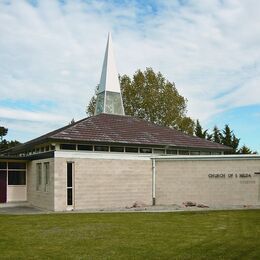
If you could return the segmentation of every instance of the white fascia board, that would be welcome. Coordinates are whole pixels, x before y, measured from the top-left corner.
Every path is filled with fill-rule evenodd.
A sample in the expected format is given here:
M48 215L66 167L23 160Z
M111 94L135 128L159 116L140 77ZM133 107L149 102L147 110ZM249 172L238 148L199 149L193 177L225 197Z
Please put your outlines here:
M151 159L160 160L260 160L260 156L258 155L193 155L195 156L190 155L182 156L178 155L172 156L163 155L161 156L152 156Z
M70 151L55 151L54 156L56 158L66 158L85 159L93 159L112 160L150 160L151 158L151 154L147 155L148 154L135 154L121 153L101 152L88 152Z

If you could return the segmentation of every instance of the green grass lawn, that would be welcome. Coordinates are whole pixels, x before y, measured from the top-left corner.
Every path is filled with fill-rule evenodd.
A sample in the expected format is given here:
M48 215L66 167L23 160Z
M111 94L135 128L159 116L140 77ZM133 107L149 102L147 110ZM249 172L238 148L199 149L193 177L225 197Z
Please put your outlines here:
M182 212L172 213L131 213L65 214L21 215L0 215L0 259L46 259L50 258L57 259L260 259L260 210L247 210L243 211Z

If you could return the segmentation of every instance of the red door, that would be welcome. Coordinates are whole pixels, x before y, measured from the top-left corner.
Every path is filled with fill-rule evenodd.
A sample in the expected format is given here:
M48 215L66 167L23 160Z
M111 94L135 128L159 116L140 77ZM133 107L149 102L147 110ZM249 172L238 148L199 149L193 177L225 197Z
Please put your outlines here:
M5 203L6 201L6 196L7 198L6 191L7 185L7 181L6 177L7 175L5 171L0 171L0 203Z

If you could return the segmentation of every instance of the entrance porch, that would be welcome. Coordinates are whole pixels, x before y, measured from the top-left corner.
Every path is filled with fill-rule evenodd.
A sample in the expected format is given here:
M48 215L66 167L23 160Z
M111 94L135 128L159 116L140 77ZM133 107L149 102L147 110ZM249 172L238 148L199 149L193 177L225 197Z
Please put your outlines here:
M2 206L5 204L10 205L10 203L21 202L26 202L27 200L27 188L26 177L27 173L26 168L26 162L17 161L11 160L0 160L0 205Z

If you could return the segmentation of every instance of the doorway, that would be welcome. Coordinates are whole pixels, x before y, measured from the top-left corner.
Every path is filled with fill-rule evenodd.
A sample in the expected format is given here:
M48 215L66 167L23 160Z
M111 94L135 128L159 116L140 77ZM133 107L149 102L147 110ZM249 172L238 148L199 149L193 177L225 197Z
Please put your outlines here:
M5 171L0 171L0 203L6 203L7 195L7 172Z

